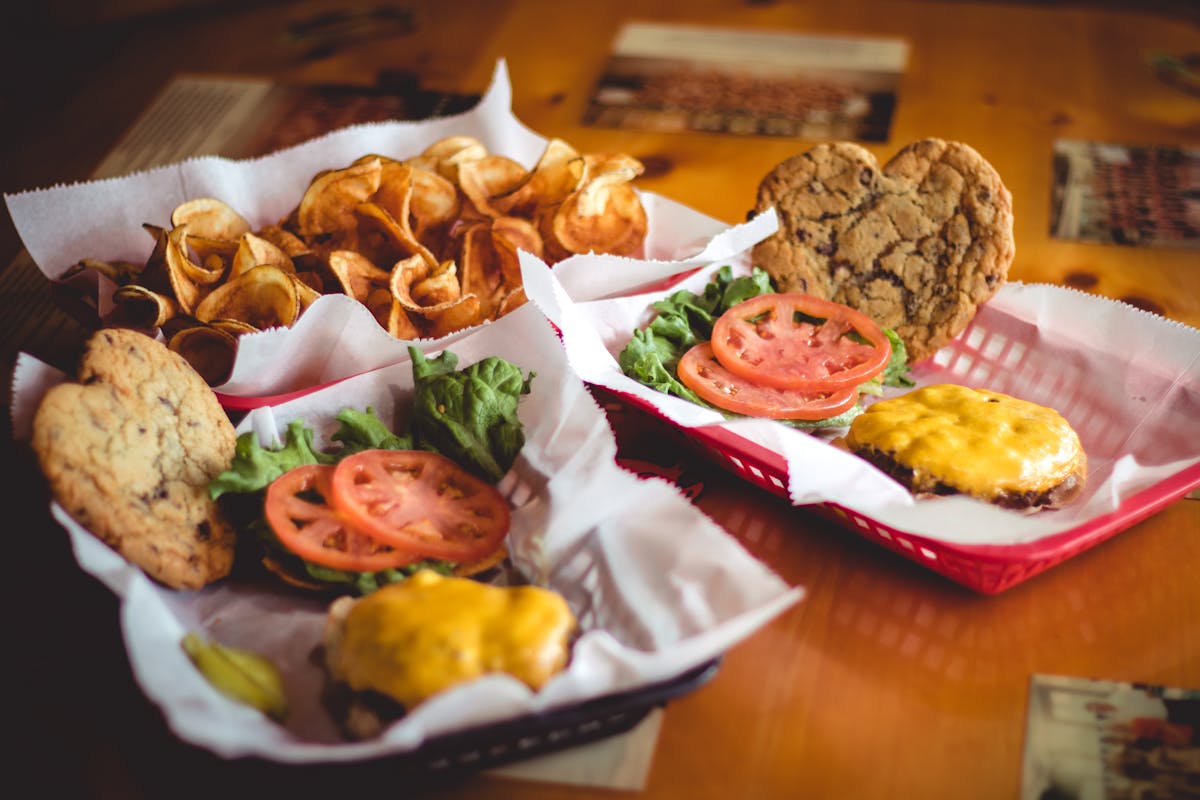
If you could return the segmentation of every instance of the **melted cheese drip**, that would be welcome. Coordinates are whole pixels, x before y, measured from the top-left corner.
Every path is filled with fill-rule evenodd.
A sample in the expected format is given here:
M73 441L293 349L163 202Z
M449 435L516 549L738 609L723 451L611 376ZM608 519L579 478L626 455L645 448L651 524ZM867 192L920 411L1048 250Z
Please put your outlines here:
M852 423L845 441L853 451L870 447L913 469L919 483L930 477L966 493L985 498L1008 492L1043 492L1059 484L1075 471L1083 457L1079 439L1067 421L1052 409L1000 393L949 384L934 385L873 404Z
M576 620L562 596L536 586L495 587L464 578L448 578L424 569L402 582L384 587L354 602L346 616L339 643L330 665L334 673L356 690L373 690L387 694L408 708L456 684L490 673L508 672L536 691L565 666L568 656L568 639Z

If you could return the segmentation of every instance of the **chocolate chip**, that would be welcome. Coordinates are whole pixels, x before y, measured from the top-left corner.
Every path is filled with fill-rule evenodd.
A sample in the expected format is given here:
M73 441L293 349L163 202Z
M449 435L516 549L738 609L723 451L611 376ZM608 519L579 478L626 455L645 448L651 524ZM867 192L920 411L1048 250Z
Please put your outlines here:
M827 242L819 244L814 248L819 255L830 256L837 252L838 246L838 234L837 230L831 230L829 239Z

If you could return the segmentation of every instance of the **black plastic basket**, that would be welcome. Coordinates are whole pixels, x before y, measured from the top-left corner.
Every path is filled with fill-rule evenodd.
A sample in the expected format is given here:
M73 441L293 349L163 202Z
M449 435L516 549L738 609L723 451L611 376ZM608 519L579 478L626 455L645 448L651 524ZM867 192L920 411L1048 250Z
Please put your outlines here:
M602 697L577 705L541 713L528 715L470 730L442 736L426 741L417 751L397 757L401 769L432 776L442 773L462 774L491 768L592 742L631 730L656 708L705 684L715 675L720 663L719 657L666 681Z

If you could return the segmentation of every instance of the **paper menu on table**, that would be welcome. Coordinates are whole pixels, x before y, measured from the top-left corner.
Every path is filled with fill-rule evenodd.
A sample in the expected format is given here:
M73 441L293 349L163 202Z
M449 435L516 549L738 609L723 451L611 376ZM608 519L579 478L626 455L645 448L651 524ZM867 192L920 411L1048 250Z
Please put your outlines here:
M859 140L870 142L886 142L897 100L897 88L908 61L908 43L900 38L815 34L633 20L622 27L612 45L612 53L590 94L583 122L602 127L667 131L710 132L745 135Z
M1021 782L1021 800L1035 800L1049 796L1101 800L1129 797L1187 797L1200 785L1200 690L1071 676L1036 674L1030 680Z

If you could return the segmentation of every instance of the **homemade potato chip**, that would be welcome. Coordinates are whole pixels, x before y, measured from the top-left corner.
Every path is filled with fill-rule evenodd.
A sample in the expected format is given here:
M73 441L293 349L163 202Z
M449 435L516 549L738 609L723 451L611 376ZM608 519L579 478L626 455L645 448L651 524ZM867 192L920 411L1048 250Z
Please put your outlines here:
M100 322L161 330L170 347L184 355L213 386L228 380L240 336L274 327L290 327L324 293L341 293L363 304L383 328L400 340L437 337L502 316L525 302L518 253L524 250L552 263L576 253L607 252L628 255L640 248L646 233L646 214L632 182L643 171L641 162L627 154L581 153L561 139L550 139L533 168L491 152L473 136L455 134L436 141L419 154L365 154L351 163L317 172L292 210L282 218L257 227L221 199L200 196L173 208L168 225L143 224L156 246L144 265L84 258L65 272L62 281L92 272L117 285L111 312Z
M118 288L113 295L114 310L110 319L111 323L150 331L160 328L169 320L179 315L180 311L178 303L172 298L136 284L128 284Z
M584 169L584 159L576 150L564 141L556 138L550 140L538 162L520 183L507 192L490 199L490 206L499 212L511 216L533 218L549 207L559 204L578 188Z
M352 242L356 240L357 221L356 210L359 204L366 201L378 190L382 177L382 163L378 157L372 157L363 162L341 169L329 170L317 175L304 194L297 210L298 233L306 242L333 235L342 242Z
M218 385L226 381L231 374L236 356L237 340L235 335L217 326L203 325L193 325L180 329L167 340L168 347L183 356L210 385Z
M461 164L484 157L488 154L486 147L476 138L464 135L457 135L444 138L430 145L418 156L407 159L406 163L434 172L457 184L458 170Z
M187 225L192 235L214 241L235 241L251 230L250 224L236 211L219 199L205 197L187 201L174 209L170 219L172 227Z
M393 302L423 335L434 338L483 322L480 299L474 294L462 294L457 277L457 268L453 262L444 262L433 269L421 256L414 256L396 265L392 273L390 285Z
M482 158L472 160L461 164L458 170L458 186L477 212L488 217L497 217L503 215L503 210L492 206L493 199L509 194L528 179L530 172L518 162L502 155L489 155Z
M584 157L584 169L580 184L557 208L552 214L545 217L549 224L542 227L542 234L547 246L547 253L557 260L570 254L593 252L629 255L639 247L644 239L648 225L645 210L630 182L643 171L643 165L633 157L622 154L589 154Z
M253 268L221 286L206 296L195 309L195 317L202 322L218 319L233 319L245 321L259 330L275 327L290 327L299 317L301 305L297 282L291 274L273 265L262 265Z
M264 265L273 265L292 273L296 272L294 263L288 254L267 239L247 231L240 237L230 265L229 278L235 278L257 266Z

